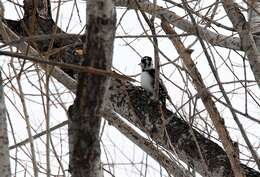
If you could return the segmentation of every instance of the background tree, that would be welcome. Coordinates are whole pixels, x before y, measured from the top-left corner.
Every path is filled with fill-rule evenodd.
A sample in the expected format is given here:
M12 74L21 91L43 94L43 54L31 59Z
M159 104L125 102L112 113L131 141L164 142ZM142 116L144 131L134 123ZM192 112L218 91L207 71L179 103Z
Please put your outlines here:
M102 171L95 173L89 170L100 166L99 158L99 145L103 132L113 128L104 122L99 130L101 116L157 162L160 166L155 165L154 161L143 160L140 167L129 159L135 152L129 153L127 158L142 177L150 173L149 164L156 169L163 168L160 175L189 176L212 176L216 177L231 176L259 176L260 163L259 156L259 136L256 131L259 126L259 84L260 73L258 37L259 29L259 1L235 1L229 0L204 2L200 1L160 1L114 0L117 11L117 32L113 38L113 19L111 1L88 1L87 12L87 35L66 32L70 27L59 27L59 21L66 22L61 14L67 2L72 12L68 21L70 25L74 15L84 26L83 17L86 10L81 11L79 5L86 5L79 1L48 1L26 0L22 2L11 2L16 9L17 14L23 14L19 20L4 19L1 28L1 39L3 43L0 54L12 57L4 59L3 66L4 83L10 119L10 131L12 167L14 176L25 175L31 176L50 175L74 176L83 175L102 176ZM133 75L139 70L120 72L120 60L124 60L123 65L130 67L134 62L135 68L140 60L137 56L133 63L133 54L143 56L154 52L156 72L164 80L173 101L169 103L167 109L162 108L159 102L137 85L138 75ZM103 164L104 175L116 176L120 168L113 168L117 163L106 145L102 143L104 157ZM65 114L76 94L76 98L69 110L69 131L70 143L66 142L68 121ZM118 72L111 72L112 47L116 38L112 69ZM106 78L111 78L107 95L105 90ZM93 22L91 14L95 14L98 10L102 10ZM70 168L66 153L70 148ZM22 126L26 127L26 132L18 128ZM102 101L108 99L102 108ZM105 20L111 16L111 21ZM6 1L5 6L11 5ZM78 31L85 31L84 27ZM133 28L133 35L129 30ZM119 156L118 152L113 154ZM28 162L24 163L25 158Z

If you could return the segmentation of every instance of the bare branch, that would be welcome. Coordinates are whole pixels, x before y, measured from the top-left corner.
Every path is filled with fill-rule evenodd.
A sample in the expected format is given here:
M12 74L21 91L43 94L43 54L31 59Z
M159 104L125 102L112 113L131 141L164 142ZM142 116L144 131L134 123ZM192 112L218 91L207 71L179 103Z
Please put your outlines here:
M177 15L173 12L158 5L154 5L154 4L148 1L138 1L138 5L137 6L135 0L116 0L116 5L126 7L132 9L139 9L150 14L153 14L158 18L162 20L162 17L166 19L171 24L181 29L186 32L191 34L196 35L196 33L193 24L187 20L184 19ZM222 34L217 34L202 27L199 27L199 32L203 38L205 40L214 45L223 47L236 50L241 50L240 41L240 39L235 37L220 35Z
M236 177L242 177L244 176L240 165L239 158L239 157L234 148L233 143L225 126L224 119L221 117L219 112L211 97L210 93L207 89L197 68L192 59L190 54L185 48L180 39L176 38L170 38L175 47L182 59L182 60L189 72L189 74L192 79L193 83L196 88L198 92L198 94L201 98L204 105L207 110L216 129L229 159L234 173ZM172 29L167 21L162 21L162 27L166 34L175 34L176 32Z
M233 2L233 0L222 0L226 12L236 31L238 32L241 39L241 44L242 48L248 57L251 68L254 74L254 75L259 87L260 87L260 53L257 47L253 37L250 25L246 20L244 16L236 3Z

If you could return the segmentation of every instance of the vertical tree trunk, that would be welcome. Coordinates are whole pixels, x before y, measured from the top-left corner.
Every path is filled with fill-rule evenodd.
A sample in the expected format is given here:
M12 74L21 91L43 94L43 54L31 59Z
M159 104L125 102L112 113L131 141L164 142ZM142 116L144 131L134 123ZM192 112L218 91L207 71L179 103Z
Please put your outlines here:
M3 88L1 73L0 71L0 171L1 177L11 177L10 164L9 156L8 139L7 127L6 114L6 108L4 99Z
M108 77L93 74L81 73L79 76L76 98L73 106L71 106L68 112L69 114L69 128L70 168L72 177L98 177L103 176L100 158L100 141L99 134L101 117L100 113L102 110L105 103L106 92L110 82ZM87 19L86 42L84 49L84 57L83 66L89 66L105 70L110 70L112 64L113 48L113 44L115 32L115 25L116 19L113 1L111 0L89 0L87 3Z
M3 177L11 177L10 161L9 156L9 150L8 135L7 128L6 111L6 107L4 99L3 84L2 76L0 71L0 176ZM4 7L2 3L2 1L0 1L0 21L2 21L2 17L4 16Z
M251 28L253 34L259 34L260 32L260 14L259 16L260 10L260 2L256 0L248 0L248 20L250 24Z
M250 66L257 82L257 83L260 88L260 52L255 41L253 37L253 31L257 32L255 31L257 30L252 30L250 25L245 18L237 3L236 3L232 0L222 0L223 4L223 6L234 28L238 33L241 41L241 45L243 50L246 54L248 58ZM255 0L250 0L248 5L255 5L257 4ZM256 18L251 18L251 20L256 20ZM257 10L254 6L253 11ZM255 12L258 13L260 12ZM250 13L253 14L255 13Z

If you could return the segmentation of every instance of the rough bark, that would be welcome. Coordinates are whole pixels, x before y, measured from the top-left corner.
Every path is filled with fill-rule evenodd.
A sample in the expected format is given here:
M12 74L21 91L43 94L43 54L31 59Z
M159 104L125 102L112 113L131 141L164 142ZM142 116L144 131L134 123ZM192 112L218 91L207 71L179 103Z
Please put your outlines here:
M1 74L1 71L0 73L0 173L2 177L11 177L10 162L9 156L8 139L7 125L6 112L6 108L4 98L3 85L2 81L3 82Z
M150 96L140 88L134 86L130 83L113 79L110 88L111 93L110 98L114 110L126 118L149 135L154 138L155 141L167 148L169 142L166 142L164 136L158 136L158 128L161 124L159 117L161 117L161 113L158 109L158 103L154 103L150 98ZM195 142L192 137L191 130L188 124L173 113L168 111L165 111L167 119L167 123L164 125L169 135L171 144L173 144L178 154L185 163L194 163L194 169L204 175L203 163L196 148ZM197 132L193 130L201 148L203 155L206 159L206 162L210 171L210 176L229 176L231 170L226 153L215 143L207 139ZM54 77L66 87L75 92L76 82L72 79L68 77L60 77L65 75L63 72L56 68L52 74ZM260 173L244 165L241 165L245 171L247 177L256 177L260 175ZM38 55L36 50L29 54L33 56ZM51 30L49 29L45 34L51 34ZM73 39L68 39L69 43L73 43ZM15 31L19 33L21 29ZM68 40L61 40L65 42ZM24 41L20 42L24 44Z
M154 144L154 142L145 138L136 131L126 122L122 120L118 114L110 109L106 109L103 114L104 118L119 131L123 134L136 145L144 151L158 163L170 174L177 177L190 177L192 176L191 172L187 170L178 162L173 160L172 157L170 158L157 148L159 147Z
M79 78L76 96L73 106L70 107L69 112L69 140L70 162L70 171L73 177L103 177L100 159L101 150L100 149L100 139L99 135L101 118L101 113L104 107L107 102L105 98L107 90L110 80L108 76L95 75L87 73L80 73ZM112 0L88 0L87 5L87 16L86 45L87 46L84 50L84 60L82 64L84 66L89 66L100 69L107 70L111 70L113 51L113 46L115 31L115 22L116 24L114 4Z
M110 86L110 100L113 106L113 109L119 114L124 117L133 124L142 130L156 142L160 144L165 148L171 150L169 143L173 145L177 153L179 158L187 164L193 164L194 170L204 176L209 175L207 176L222 177L233 177L232 170L226 152L218 145L212 141L206 138L198 132L190 127L185 121L175 114L168 110L164 110L164 116L166 120L164 127L167 131L169 139L164 135L158 136L158 128L162 125L160 121L161 113L160 108L157 103L151 100L149 95L139 87L133 86L131 83L113 79ZM241 165L247 177L256 177L260 175L260 173L242 164ZM207 173L203 167L205 162L200 157L199 151L196 147L196 143L193 137L192 132L193 132L199 145L201 153L206 161Z

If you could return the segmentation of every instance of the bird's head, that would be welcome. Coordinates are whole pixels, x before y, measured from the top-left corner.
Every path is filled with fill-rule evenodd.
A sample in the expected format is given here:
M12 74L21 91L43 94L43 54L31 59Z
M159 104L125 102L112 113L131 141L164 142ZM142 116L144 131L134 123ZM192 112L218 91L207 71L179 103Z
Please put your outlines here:
M146 70L153 69L153 67L152 58L148 56L145 56L141 59L141 63L139 64L144 72L145 69Z

